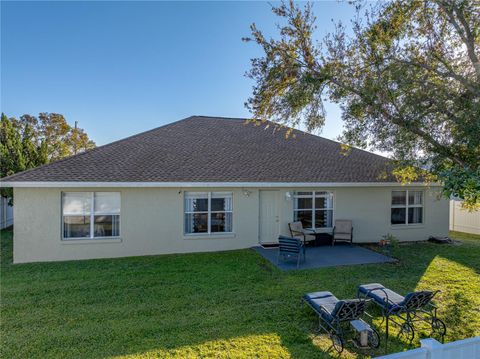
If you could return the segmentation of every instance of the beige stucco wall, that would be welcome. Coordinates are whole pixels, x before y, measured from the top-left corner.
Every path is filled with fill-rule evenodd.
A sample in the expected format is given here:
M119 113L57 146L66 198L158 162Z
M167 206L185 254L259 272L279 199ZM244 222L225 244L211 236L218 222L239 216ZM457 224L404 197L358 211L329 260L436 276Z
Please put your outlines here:
M207 189L211 191L233 191L233 235L213 235L209 237L190 237L183 234L183 188L100 188L96 190L121 192L121 239L61 241L61 188L15 188L14 225L14 262L52 261L193 252L230 250L250 247L258 244L259 214L259 189L248 189L250 193L247 197L241 188L233 189L219 188ZM314 190L331 190L334 194L334 219L352 219L354 224L354 242L377 242L385 233L391 233L401 240L425 240L430 235L447 235L449 206L447 200L437 198L438 194L426 189L424 215L424 224L418 226L394 227L390 225L390 210L391 192L395 188L323 188ZM286 197L285 193L294 189L285 188L278 190L278 197L281 233L288 234L287 223L293 220L293 200ZM95 190L90 188L74 188L67 191L90 191ZM188 191L207 191L200 188L189 188Z

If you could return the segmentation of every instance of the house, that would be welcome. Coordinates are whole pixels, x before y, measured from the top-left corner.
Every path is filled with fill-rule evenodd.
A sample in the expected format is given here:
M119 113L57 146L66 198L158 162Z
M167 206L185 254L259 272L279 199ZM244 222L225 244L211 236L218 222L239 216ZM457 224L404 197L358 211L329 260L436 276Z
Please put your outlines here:
M194 116L37 168L3 178L2 186L14 187L14 262L52 261L241 249L261 244L276 242L279 234L288 234L288 223L298 219L306 226L331 233L335 219L352 219L354 226L354 242L378 242L382 235L389 233L404 241L425 240L431 235L448 235L449 202L440 197L438 184L428 187L421 183L401 185L388 175L388 162L386 158L358 149L344 153L339 143L296 130L286 139L285 129L255 125L240 119Z

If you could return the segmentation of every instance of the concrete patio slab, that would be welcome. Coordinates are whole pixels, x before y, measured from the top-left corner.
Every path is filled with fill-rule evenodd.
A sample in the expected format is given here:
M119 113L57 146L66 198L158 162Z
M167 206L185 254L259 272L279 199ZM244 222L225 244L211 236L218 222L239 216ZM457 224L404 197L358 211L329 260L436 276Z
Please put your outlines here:
M306 261L300 263L299 270L304 269L310 269L337 266L352 265L396 262L395 259L357 245L341 244L333 246L306 247ZM252 248L273 264L282 270L297 270L296 257L286 261L280 260L277 264L278 251L278 247L269 248L265 248L258 246Z

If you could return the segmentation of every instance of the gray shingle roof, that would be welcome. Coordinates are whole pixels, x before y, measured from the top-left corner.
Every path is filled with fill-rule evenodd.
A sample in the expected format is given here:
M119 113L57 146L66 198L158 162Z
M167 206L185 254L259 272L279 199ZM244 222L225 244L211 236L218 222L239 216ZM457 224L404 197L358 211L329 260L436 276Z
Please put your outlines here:
M87 152L4 178L10 182L32 181L47 182L53 181L78 182L387 182L383 175L387 167L387 158L354 148L348 155L342 154L340 144L327 139L295 130L295 137L285 138L285 129L275 131L273 126L266 128L262 125L245 124L245 120L213 117L194 116L96 148Z

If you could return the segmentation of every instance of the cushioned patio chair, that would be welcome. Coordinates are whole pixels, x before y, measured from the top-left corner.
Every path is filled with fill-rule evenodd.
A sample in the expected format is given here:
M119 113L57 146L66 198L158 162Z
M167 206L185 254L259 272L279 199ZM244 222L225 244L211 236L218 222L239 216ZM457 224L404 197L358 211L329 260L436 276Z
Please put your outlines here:
M299 267L299 263L303 255L303 261L305 261L305 247L301 240L297 238L286 237L281 235L278 240L279 240L279 249L277 262L279 262L281 256L284 261L288 259L293 257L297 259L297 268Z
M304 229L303 226L302 222L298 221L295 222L289 223L288 224L289 228L291 236L291 237L299 239L305 244L308 242L314 242L316 238L315 234L317 233L312 229Z
M332 246L334 245L336 241L345 241L351 243L353 242L353 230L352 221L350 220L335 220L335 224L333 230L333 235Z
M369 298L382 309L382 313L386 326L386 339L388 339L389 327L389 322L401 328L398 335L408 340L411 344L415 335L415 325L422 322L428 324L432 331L432 335L436 333L440 335L442 342L446 333L446 327L443 321L437 318L437 308L432 302L433 297L440 291L418 291L408 293L405 297L389 289L378 283L372 283L370 284L360 285L358 289L358 298Z
M366 300L362 299L340 300L328 291L321 291L304 295L303 299L315 312L319 318L319 323L318 332L323 331L330 336L333 348L340 353L343 351L346 338L346 333L352 329L349 325L350 321L360 320L368 330L368 342L372 345L369 347L378 347L380 343L378 333L360 318L364 315L366 304Z

